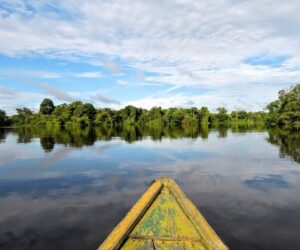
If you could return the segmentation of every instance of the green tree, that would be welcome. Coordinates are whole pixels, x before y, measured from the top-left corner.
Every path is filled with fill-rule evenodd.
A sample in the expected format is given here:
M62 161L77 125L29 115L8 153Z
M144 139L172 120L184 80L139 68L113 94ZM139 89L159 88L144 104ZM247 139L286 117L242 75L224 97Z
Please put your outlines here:
M85 103L84 106L84 111L85 115L87 115L91 121L92 120L94 119L96 114L96 110L93 105L89 103Z
M51 115L55 108L54 104L52 100L48 98L45 98L40 105L40 113L46 115Z
M227 122L229 118L228 114L227 113L227 109L223 107L219 107L218 109L217 107L218 115L217 113L217 118L219 122L220 123L222 124Z
M185 127L190 125L193 124L193 126L198 126L201 119L198 109L195 107L193 107L191 108L183 111L185 112L184 119L182 121L182 125L186 126Z
M267 105L267 109L269 112L267 115L266 120L268 125L273 126L277 125L282 126L286 128L293 128L300 129L300 84L297 85L287 90L280 90L278 93L278 100L274 101Z
M114 118L115 118L114 113L111 109L107 108L99 110L98 111L95 117L94 123L96 126L111 127L113 126L115 121Z
M202 124L207 124L209 121L209 115L210 115L209 111L207 107L201 107L200 112L201 125Z
M167 123L175 125L174 124L180 125L184 119L185 113L182 108L169 108L165 116L165 119Z
M6 126L7 125L8 117L6 116L6 112L2 110L0 110L0 126Z
M123 110L122 108L119 112L119 114L122 119L123 123L126 123L127 125L131 124L135 124L139 119L142 113L142 109L139 109L131 105L127 105Z
M17 108L16 110L17 114L12 117L12 120L14 124L23 125L24 123L24 125L28 123L33 114L33 113L30 109L23 107L25 108Z

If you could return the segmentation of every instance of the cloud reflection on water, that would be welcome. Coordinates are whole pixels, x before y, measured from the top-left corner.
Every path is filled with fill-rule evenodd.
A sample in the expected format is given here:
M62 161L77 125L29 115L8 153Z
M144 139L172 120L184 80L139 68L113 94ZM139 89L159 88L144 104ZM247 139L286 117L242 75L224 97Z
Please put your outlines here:
M288 245L290 249L297 249L300 243L297 234L300 224L300 203L299 199L300 183L300 173L299 164L278 157L278 149L265 140L267 132L255 132L238 135L228 132L226 138L220 138L217 132L211 132L207 140L186 138L180 139L163 138L160 142L146 138L128 144L119 137L109 141L98 140L89 146L75 147L56 145L52 152L46 154L39 144L39 140L35 139L26 144L16 144L16 137L8 134L4 143L0 144L0 154L4 155L14 149L19 151L8 161L4 162L0 170L0 248L9 249L19 249L28 247L32 249L95 249L123 216L154 179L161 175L168 175L174 178L197 206L228 245L233 249L283 249Z

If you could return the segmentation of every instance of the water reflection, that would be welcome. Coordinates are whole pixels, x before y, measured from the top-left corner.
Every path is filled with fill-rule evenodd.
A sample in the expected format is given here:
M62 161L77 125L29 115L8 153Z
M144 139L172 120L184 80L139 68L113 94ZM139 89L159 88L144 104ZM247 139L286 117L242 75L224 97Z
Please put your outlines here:
M290 183L285 180L284 180L283 176L279 175L268 175L270 176L262 177L257 177L253 179L249 180L246 180L245 183L248 187L256 189L260 191L266 192L270 192L271 191L275 188L291 188Z
M3 143L4 142L6 137L6 133L5 129L0 129L0 143Z
M48 135L41 137L40 140L41 145L45 152L51 152L54 148L55 142L54 138L51 135Z
M104 140L108 141L114 138L119 137L129 143L131 143L149 137L155 141L160 141L164 138L171 138L175 139L184 138L197 138L208 139L210 131L211 132L217 131L219 138L226 138L228 133L228 132L240 134L257 131L258 132L268 131L267 141L272 144L279 146L279 155L281 158L289 156L290 157L297 162L300 163L300 133L286 130L274 129L267 130L263 127L243 126L237 126L213 128L189 127L184 128L174 127L166 127L144 128L136 126L134 127L112 128L97 128L75 129L63 129L57 128L53 129L29 128L20 128L12 130L4 129L0 129L0 143L5 141L6 135L8 133L13 133L18 136L17 143L30 143L32 139L39 138L41 146L45 152L51 152L54 148L55 144L62 144L66 146L76 147L80 147L92 145L98 140Z
M279 146L279 150L280 152L279 154L281 158L288 156L289 156L295 161L299 163L300 163L300 132L297 131L293 132L285 130L275 129L271 130L269 130L269 136L268 140L271 144Z
M1 139L0 148L0 249L94 249L104 240L107 235L154 179L161 175L168 175L174 178L202 212L222 238L233 249L298 249L300 242L298 235L300 224L300 203L299 199L300 181L299 155L300 141L299 135L276 130L268 131L262 128L241 127L221 128L150 128L132 127L130 128L99 128L80 130L36 129L36 128L0 130Z

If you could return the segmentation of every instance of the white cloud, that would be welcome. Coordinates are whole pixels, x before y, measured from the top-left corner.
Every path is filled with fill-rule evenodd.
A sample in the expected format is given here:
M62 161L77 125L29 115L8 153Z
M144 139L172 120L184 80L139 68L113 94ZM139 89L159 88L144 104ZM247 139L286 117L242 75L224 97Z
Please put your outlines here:
M16 91L16 90L0 86L0 109L4 110L8 113L7 114L11 115L15 113L15 108L29 107L33 107L33 110L36 111L38 110L38 106L36 104L45 98L46 98L46 96L41 94L29 92L27 91Z
M84 61L96 65L104 66L116 75L125 68L131 68L139 72L144 72L143 83L148 84L155 83L198 88L210 88L214 90L230 91L243 90L247 87L254 88L261 88L265 94L266 103L274 98L278 89L296 83L300 78L300 30L299 1L294 0L279 4L274 0L235 1L223 0L219 1L169 0L163 2L153 1L98 1L63 0L58 3L50 0L46 4L56 4L59 12L46 13L43 7L44 3L28 2L32 7L31 11L27 9L23 1L19 0L13 2L5 1L11 12L5 11L0 19L0 53L11 56L28 55L35 53L45 56ZM250 57L263 57L268 60L284 54L290 58L277 68L270 65L245 65L245 60ZM245 97L246 102L253 102L257 93L249 91ZM238 97L231 98L227 97L225 101L232 105L238 101ZM220 99L220 95L213 95L209 98ZM87 72L85 77L92 76L91 72ZM270 93L266 93L263 84Z
M103 76L101 72L82 72L84 73L75 74L75 77L84 78L101 78Z
M120 69L119 65L114 62L113 59L109 58L110 59L107 59L104 65L104 66L114 74L116 74L120 73Z
M129 83L127 81L119 79L120 80L115 81L119 84L122 85L126 85Z
M106 90L99 91L71 92L67 92L59 88L56 88L46 83L38 83L27 79L19 80L19 81L25 84L30 85L42 90L44 93L42 94L33 92L25 91L20 91L2 86L0 84L0 109L6 111L9 115L16 114L15 109L18 108L27 107L31 109L35 112L39 111L39 106L41 102L44 98L49 98L53 99L55 105L58 105L64 102L69 102L73 101L78 100L91 103L95 105L95 107L100 107L104 105L113 108L120 108L121 102L117 100L107 97L104 94Z
M215 112L218 107L225 106L229 111L240 109L255 111L263 110L269 101L266 101L275 99L277 92L273 93L273 86L257 85L254 89L250 84L246 85L236 86L236 89L228 88L221 89L211 92L207 92L190 95L191 94L175 93L172 90L154 94L147 97L134 100L122 104L125 106L130 104L138 107L149 108L156 106L160 106L164 108L173 107L180 107L187 108L192 106L199 107L205 106L210 108L210 110Z
M25 75L27 75L33 77L37 77L49 79L61 78L62 76L62 74L55 72L39 71L31 71L33 72L27 71Z
M49 71L28 70L24 70L18 69L16 70L15 68L13 69L7 69L3 70L3 68L0 72L0 75L8 79L15 79L16 77L39 78L51 79L60 78L64 76L62 73Z

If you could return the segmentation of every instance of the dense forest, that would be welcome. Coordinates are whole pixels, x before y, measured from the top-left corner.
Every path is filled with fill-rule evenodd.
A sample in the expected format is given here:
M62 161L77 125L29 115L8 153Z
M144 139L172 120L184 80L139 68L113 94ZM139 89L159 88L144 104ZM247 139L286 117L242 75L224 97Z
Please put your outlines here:
M90 126L111 127L134 125L145 126L159 126L164 125L181 126L185 127L191 125L202 126L200 125L223 126L227 126L233 123L245 124L265 124L269 126L280 126L286 128L300 128L300 84L299 84L287 90L280 90L278 100L271 102L266 108L268 112L248 112L243 110L233 111L230 113L223 107L219 107L216 113L210 112L207 107L177 108L172 108L164 109L160 107L154 107L149 110L135 107L131 105L119 110L115 110L108 108L96 109L91 103L83 103L80 101L76 101L69 104L62 104L55 106L51 99L44 99L40 105L40 111L36 113L27 108L16 109L16 114L9 118L4 111L0 110L0 126L22 126L26 125L44 127L48 126L67 127L78 127L82 128Z

